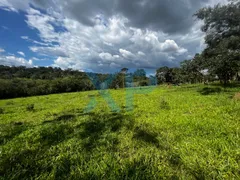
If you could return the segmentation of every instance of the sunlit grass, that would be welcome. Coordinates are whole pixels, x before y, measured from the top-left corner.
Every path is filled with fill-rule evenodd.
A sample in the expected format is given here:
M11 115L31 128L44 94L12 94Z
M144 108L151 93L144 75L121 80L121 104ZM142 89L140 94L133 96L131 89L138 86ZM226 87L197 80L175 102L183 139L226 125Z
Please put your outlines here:
M141 93L145 89L132 89L139 94L134 94L133 111L128 111L126 90L110 90L112 97L120 108L120 112L113 112L106 102L97 91L42 96L4 100L0 101L1 112L0 117L0 179L107 179L240 179L240 102L234 95L240 91L239 87L223 88L218 86L187 85L178 87L167 87L163 86L157 87L150 93ZM97 105L92 112L86 112L85 110L91 98L96 98Z

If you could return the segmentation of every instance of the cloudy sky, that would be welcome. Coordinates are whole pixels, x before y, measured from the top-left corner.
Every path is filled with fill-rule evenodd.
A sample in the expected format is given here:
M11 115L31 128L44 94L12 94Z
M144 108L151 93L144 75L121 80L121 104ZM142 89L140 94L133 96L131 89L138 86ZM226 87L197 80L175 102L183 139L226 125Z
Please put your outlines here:
M69 68L93 72L115 72L124 67L131 69L141 68L154 70L161 66L178 66L181 61L193 57L195 53L201 52L204 47L204 35L200 30L202 22L196 20L193 15L199 8L207 6L213 6L219 3L226 3L225 0L67 0L0 0L0 64L14 66L22 65L27 66L49 66L60 67L64 69Z

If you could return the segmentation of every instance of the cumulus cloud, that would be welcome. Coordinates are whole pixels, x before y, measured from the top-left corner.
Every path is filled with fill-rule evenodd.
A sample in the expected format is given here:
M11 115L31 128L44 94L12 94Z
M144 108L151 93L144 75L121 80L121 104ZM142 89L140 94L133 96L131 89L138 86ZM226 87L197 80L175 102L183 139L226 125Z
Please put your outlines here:
M42 55L47 56L62 57L68 57L68 55L64 52L63 48L57 46L51 47L40 47L34 46L29 48L34 52L36 52Z
M35 6L39 8L46 9L51 13L53 8L55 13L58 12L64 12L65 16L76 20L85 25L90 26L94 26L94 15L101 13L106 17L110 17L116 14L119 14L125 17L129 20L129 25L139 28L150 28L154 30L161 30L167 33L185 33L193 26L194 22L192 16L199 8L204 6L213 4L213 0L175 0L167 1L151 0L150 4L148 0L111 0L113 1L105 0L98 1L94 0L87 0L77 1L73 0L66 2L62 0L56 1L41 0L43 1L33 0L32 3ZM224 2L226 0L215 0L214 3L220 2Z
M118 55L113 55L109 53L100 53L99 56L102 60L106 60L113 61L117 59L119 59L120 56Z
M144 55L146 54L140 51L138 51L138 55L142 56L146 56Z
M25 53L20 51L16 52L20 55L25 57Z
M27 61L26 59L14 56L15 55L10 55L4 56L6 55L0 55L0 63L1 65L12 66L21 66L32 67L33 65L33 64L32 60Z
M0 53L6 52L5 51L5 50L1 48L0 49Z
M27 0L23 1L7 0L0 1L0 8L11 11L16 11L23 10L26 14L26 22L29 27L38 31L41 42L32 39L25 35L20 38L34 44L28 48L32 51L43 56L56 57L53 66L65 68L71 68L89 71L102 72L115 71L114 68L128 67L139 68L151 68L155 69L161 66L178 66L179 62L201 51L204 47L204 34L200 31L201 23L194 21L193 14L201 7L219 2L226 1L224 0L187 0L177 0L167 1L151 0L151 4L146 0L100 0L84 0L78 1L74 0L66 1L60 0L56 1L40 0Z
M129 59L134 59L135 57L135 55L131 52L124 49L119 49L119 51L124 58Z
M60 19L43 14L39 15L38 13L32 16L27 15L27 22L29 26L38 30L42 41L52 45L46 46L35 46L29 47L32 51L43 55L56 57L55 65L64 68L68 65L69 67L77 69L84 69L94 71L108 71L114 68L128 67L139 68L156 68L163 64L167 64L171 66L176 66L179 61L173 62L174 58L187 52L187 49L179 45L173 40L169 39L169 35L162 32L158 32L150 30L144 30L137 28L127 26L128 20L124 17L118 15L107 19L101 15L96 16L96 21L94 26L87 26L75 20L66 18ZM51 22L58 22L67 30L62 32L57 32ZM26 40L31 39L24 36L22 38Z

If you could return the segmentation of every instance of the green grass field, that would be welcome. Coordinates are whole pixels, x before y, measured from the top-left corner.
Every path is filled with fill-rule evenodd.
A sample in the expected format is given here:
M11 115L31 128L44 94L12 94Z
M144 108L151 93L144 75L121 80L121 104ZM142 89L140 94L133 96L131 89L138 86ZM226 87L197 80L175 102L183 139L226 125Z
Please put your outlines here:
M134 95L134 111L127 111L126 90L111 90L111 95L120 108L121 112L112 112L105 100L95 91L32 97L4 100L0 100L0 179L122 179L240 179L240 101L232 97L240 91L240 87L224 88L218 86L186 85L178 87L172 87L160 86L150 93ZM85 107L94 96L97 100L97 107L91 112L84 112ZM34 103L34 108L29 105ZM145 90L139 88L140 92Z

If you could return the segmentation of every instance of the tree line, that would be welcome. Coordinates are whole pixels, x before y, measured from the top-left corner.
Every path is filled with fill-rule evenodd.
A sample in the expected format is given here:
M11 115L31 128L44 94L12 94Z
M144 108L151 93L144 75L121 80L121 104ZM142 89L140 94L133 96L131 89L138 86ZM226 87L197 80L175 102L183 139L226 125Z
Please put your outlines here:
M142 69L138 69L132 73L127 73L128 68L123 68L121 71L114 74L105 74L86 72L82 72L75 70L69 69L63 70L59 68L47 67L41 67L27 68L22 66L16 67L12 67L0 65L0 99L8 98L25 97L27 96L44 95L56 93L73 92L94 90L101 89L107 89L111 88L114 89L127 87L140 86L145 86L150 85L154 83L154 77L146 77L146 72Z

